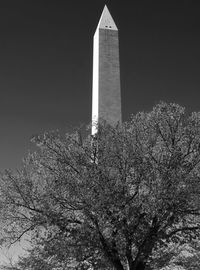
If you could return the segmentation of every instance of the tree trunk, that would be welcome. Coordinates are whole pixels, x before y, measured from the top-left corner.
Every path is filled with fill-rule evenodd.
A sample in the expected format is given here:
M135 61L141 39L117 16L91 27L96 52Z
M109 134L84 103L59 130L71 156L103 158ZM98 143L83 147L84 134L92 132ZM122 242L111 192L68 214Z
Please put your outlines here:
M129 266L130 268L130 270L145 270L146 268L146 262L148 258L152 252L154 246L156 242L157 236L157 234L159 227L157 223L157 219L155 216L152 223L153 224L148 233L146 237L143 242L139 248L138 253L135 259L135 260L131 266Z
M133 267L130 267L130 270L145 270L146 266L146 263L141 261L139 261L135 264L131 266Z

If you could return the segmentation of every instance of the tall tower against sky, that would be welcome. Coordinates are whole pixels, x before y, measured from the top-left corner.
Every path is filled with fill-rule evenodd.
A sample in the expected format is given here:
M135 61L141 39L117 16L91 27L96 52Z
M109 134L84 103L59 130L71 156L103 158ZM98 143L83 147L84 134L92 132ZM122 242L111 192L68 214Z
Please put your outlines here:
M122 121L121 108L121 99L120 76L119 51L118 29L106 5L105 6L99 22L94 36L93 47L93 82L92 105L92 134L95 134L97 131L97 127L99 120L106 120L110 124L114 126Z

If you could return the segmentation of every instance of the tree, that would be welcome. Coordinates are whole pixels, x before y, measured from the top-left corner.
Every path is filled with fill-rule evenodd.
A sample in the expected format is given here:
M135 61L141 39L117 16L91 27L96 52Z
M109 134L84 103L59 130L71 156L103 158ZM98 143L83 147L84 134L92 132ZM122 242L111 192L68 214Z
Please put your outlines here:
M44 247L44 243L40 240L31 247L27 251L25 255L19 257L17 262L12 262L12 260L11 259L9 263L3 265L0 269L7 270L41 270L39 269L48 270L67 270L65 269L71 270L69 269L71 268L66 266L65 262L61 262L49 254L45 248Z
M192 242L188 245L185 245L181 247L179 247L178 251L178 255L177 255L173 258L173 262L177 265L183 267L188 270L198 270L200 267L200 242L195 240L194 241L190 241Z
M102 122L98 127L98 133L83 140L79 132L68 134L63 138L57 133L49 133L33 138L40 151L27 156L23 168L15 174L8 170L1 178L0 187L1 218L4 223L3 239L9 241L17 241L25 234L31 232L41 237L46 234L47 239L52 246L48 254L68 263L76 259L75 268L79 269L83 262L89 262L91 269L118 269L143 270L150 269L154 262L156 251L171 241L185 243L193 239L199 239L200 187L200 114L195 112L187 116L183 108L175 104L159 103L150 113L139 113L132 117L131 121L114 128ZM58 247L60 243L63 251Z

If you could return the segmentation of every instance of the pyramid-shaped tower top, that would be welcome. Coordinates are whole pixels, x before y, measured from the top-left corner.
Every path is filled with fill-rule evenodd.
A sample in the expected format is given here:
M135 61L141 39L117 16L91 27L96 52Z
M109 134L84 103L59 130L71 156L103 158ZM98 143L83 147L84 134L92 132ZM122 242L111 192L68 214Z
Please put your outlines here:
M97 29L99 28L102 29L119 30L118 29L108 9L106 5L105 6L102 13L101 17L98 24Z

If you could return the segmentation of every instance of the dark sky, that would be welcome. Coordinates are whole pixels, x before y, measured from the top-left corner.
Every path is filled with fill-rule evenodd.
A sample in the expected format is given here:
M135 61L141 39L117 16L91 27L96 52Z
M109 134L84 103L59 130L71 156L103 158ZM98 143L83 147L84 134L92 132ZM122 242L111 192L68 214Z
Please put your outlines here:
M33 134L55 129L66 130L83 123L89 123L91 119L92 77L92 50L93 36L102 11L106 3L119 29L120 43L121 75L123 119L128 120L131 114L139 111L150 110L159 100L172 101L184 106L190 111L200 111L200 5L198 1L186 0L151 1L147 0L121 1L112 0L107 2L99 0L72 1L66 0L7 0L0 2L0 147L0 170L7 168L15 169L20 166L21 160L31 147L30 138Z

